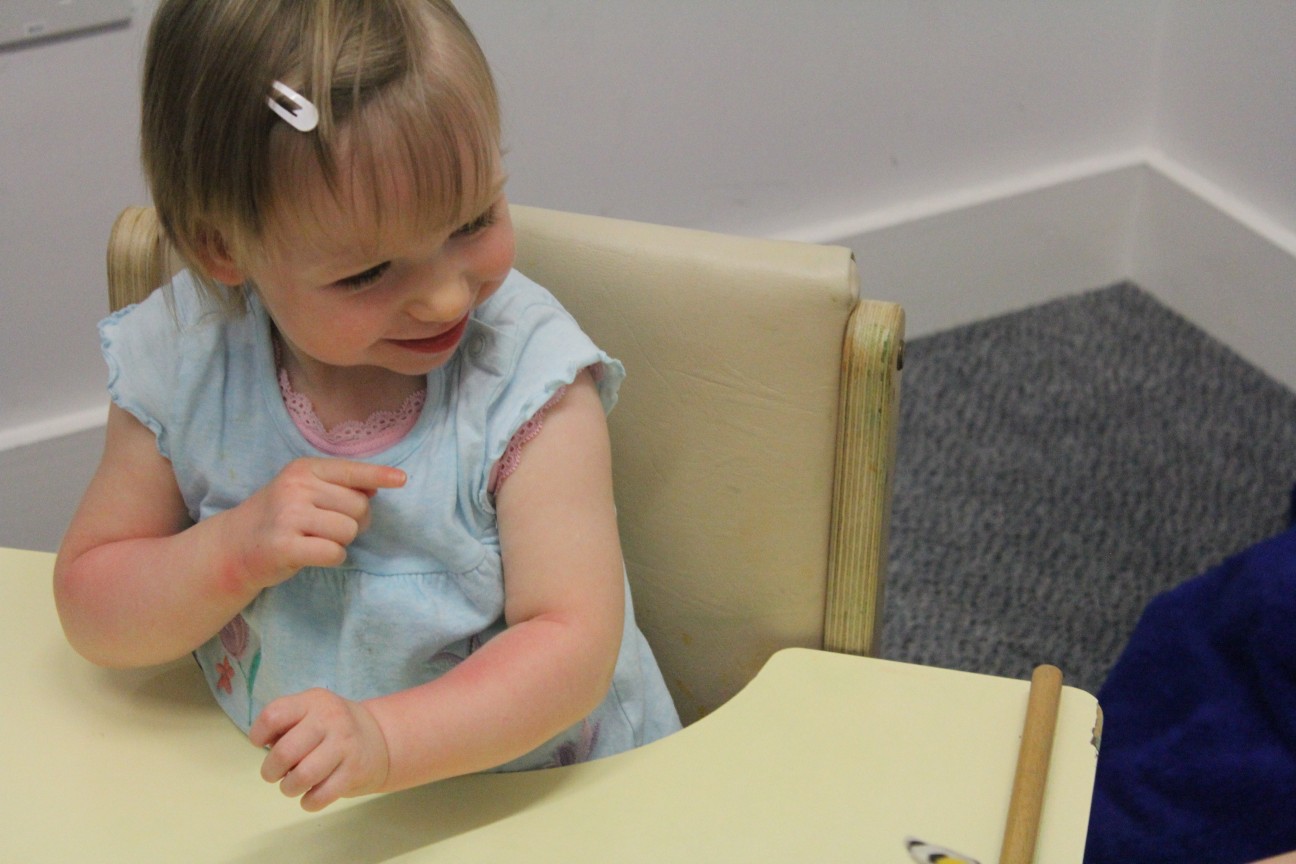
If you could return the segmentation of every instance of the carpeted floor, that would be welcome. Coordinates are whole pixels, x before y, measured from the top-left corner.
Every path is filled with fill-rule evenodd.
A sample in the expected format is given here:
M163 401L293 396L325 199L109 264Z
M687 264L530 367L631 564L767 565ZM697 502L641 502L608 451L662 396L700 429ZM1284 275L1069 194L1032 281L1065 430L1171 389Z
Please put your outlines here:
M883 638L883 657L1026 679L1042 661L1060 666L1068 683L1096 693L1150 597L1286 526L1296 477L1296 396L1133 285L1116 285L909 342L906 350Z

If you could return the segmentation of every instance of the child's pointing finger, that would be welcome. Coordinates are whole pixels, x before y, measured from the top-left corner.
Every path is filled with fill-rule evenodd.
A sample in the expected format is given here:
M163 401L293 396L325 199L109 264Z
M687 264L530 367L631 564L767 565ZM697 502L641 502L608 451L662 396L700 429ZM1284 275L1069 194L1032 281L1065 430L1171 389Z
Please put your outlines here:
M390 466L339 459L320 459L315 464L312 469L318 478L330 483L362 491L371 496L379 489L390 488L399 488L405 485L407 477L404 471Z

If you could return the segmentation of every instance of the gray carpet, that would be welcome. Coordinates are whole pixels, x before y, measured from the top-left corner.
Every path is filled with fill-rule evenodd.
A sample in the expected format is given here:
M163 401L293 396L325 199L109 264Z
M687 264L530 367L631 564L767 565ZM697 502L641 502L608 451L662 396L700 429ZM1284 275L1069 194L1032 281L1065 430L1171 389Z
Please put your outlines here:
M883 634L883 657L1027 679L1036 663L1058 664L1068 683L1096 694L1149 598L1285 527L1296 478L1296 396L1133 285L1115 285L907 343Z

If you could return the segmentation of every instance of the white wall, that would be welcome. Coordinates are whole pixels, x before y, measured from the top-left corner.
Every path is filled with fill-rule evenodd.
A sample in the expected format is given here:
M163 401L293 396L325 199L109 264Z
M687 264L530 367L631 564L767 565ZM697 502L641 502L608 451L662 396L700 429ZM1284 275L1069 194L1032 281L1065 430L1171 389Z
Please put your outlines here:
M68 413L103 407L103 379L94 324L106 311L104 253L109 225L122 206L146 200L137 165L139 30L122 29L15 50L0 49L0 263L0 444L10 443L14 428L51 421Z
M879 208L1142 142L1148 136L1153 76L1145 47L1155 41L1160 3L1150 0L1077 3L1003 0L959 4L908 0L748 0L742 3L698 3L694 0L465 0L460 4L494 62L505 102L512 196L524 203L753 234L790 234ZM136 164L137 72L149 2L132 28L0 53L0 250L4 312L0 330L0 447L44 437L47 422L82 422L102 405L102 371L91 327L104 310L101 250L115 211L143 197Z
M1080 3L1002 0L959 3L924 0L745 0L739 4L685 0L596 0L516 4L511 0L465 0L460 4L492 59L504 94L515 199L565 209L759 235L799 233L870 211L1146 142L1150 131L1154 77L1148 47L1155 42L1162 3L1143 0Z
M146 200L136 161L138 30L120 28L85 38L55 42L20 50L0 50L0 545L54 549L97 460L101 437L94 425L105 417L104 372L93 325L106 310L103 260L108 228L122 205Z
M849 243L861 257L871 289L906 303L914 333L1025 305L1042 279L1044 292L1144 275L1170 295L1185 281L1177 258L1190 233L1171 219L1146 219L1149 201L1174 202L1176 193L1145 195L1142 166L1155 163L1200 192L1246 235L1276 240L1278 278L1296 247L1296 53L1296 4L1279 0L985 0L955 3L938 0L745 0L741 3L699 3L694 0L459 0L493 62L504 98L511 196L524 203L733 232ZM92 327L104 308L103 251L108 225L121 206L144 199L136 165L137 79L144 25L154 3L145 1L133 27L0 53L0 383L0 544L52 547L92 463L93 428L104 411L103 372ZM1284 316L1296 287L1280 283L1261 307L1268 326L1296 330ZM39 508L24 498L33 465L49 466L49 487ZM58 433L85 428L73 457L51 459ZM1210 284L1179 307L1211 320ZM1248 341L1248 321L1228 331ZM995 258L1017 249L1028 261ZM956 287L940 280L969 272Z
M1243 2L1181 0L1168 6L1162 44L1157 95L1153 105L1156 143L1164 152L1189 169L1205 177L1288 233L1296 233L1296 4L1287 0L1247 0Z
M1286 0L1248 0L1241 2L1182 0L1167 5L1161 42L1154 109L1154 171L1143 190L1133 276L1142 285L1287 386L1296 390L1296 183L1296 5Z

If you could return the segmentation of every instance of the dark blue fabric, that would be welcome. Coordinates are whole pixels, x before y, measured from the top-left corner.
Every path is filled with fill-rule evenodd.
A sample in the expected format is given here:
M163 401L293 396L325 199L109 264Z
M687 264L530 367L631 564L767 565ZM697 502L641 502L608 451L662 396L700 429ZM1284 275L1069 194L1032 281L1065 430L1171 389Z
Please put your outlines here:
M1105 725L1085 859L1088 864L1191 861L1197 864L1248 862L1296 849L1296 529L1291 529L1242 552L1207 572L1154 599L1145 610L1127 646L1099 693Z

